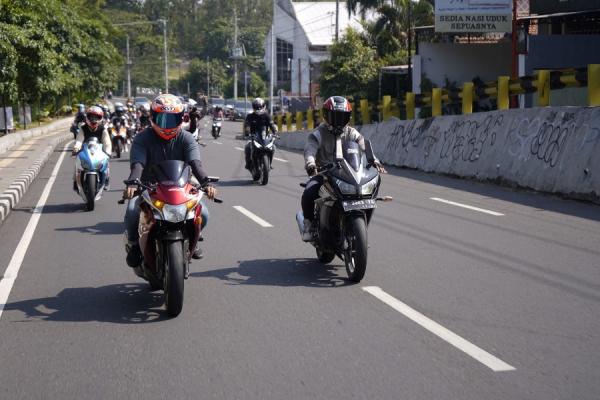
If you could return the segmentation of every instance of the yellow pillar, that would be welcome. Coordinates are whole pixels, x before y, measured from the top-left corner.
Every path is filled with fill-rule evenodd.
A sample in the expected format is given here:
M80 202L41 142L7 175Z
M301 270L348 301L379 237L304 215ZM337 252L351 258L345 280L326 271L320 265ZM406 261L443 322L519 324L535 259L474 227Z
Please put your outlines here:
M362 121L362 125L371 123L370 118L369 105L367 100L361 98L360 103L360 109Z
M541 107L546 107L550 105L550 70L539 70L538 73L537 83L538 99L538 105Z
M282 114L277 114L276 118L276 122L278 130L278 132L282 132L282 128L283 122Z
M498 86L497 91L498 95L497 100L497 106L498 110L508 110L510 107L509 84L510 76L499 76L498 79Z
M466 82L463 84L462 99L462 114L471 114L473 111L473 94L474 84L471 82Z
M600 106L600 64L589 64L588 67L588 106Z
M292 113L290 112L286 112L286 123L287 131L290 132L292 131Z
M314 113L312 109L313 108L309 108L307 112L307 129L309 130L313 130L314 128Z
M304 130L303 129L303 114L301 111L297 111L296 114L296 131Z
M406 119L408 120L415 119L415 94L412 92L407 92L406 95Z
M388 120L391 116L391 96L387 95L383 96L381 105L382 107L383 121Z
M432 116L441 116L442 114L442 89L440 88L433 88L432 91Z

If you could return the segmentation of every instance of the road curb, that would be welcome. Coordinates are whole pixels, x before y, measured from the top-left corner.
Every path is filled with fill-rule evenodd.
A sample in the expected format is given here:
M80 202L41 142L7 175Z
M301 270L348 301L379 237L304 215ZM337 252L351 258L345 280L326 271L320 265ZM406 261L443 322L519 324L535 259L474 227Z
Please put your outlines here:
M73 117L67 117L52 122L47 125L41 127L37 127L15 133L11 133L0 137L0 154L7 151L13 147L18 145L25 140L47 134L47 133L61 129L66 129L73 122Z
M24 172L14 179L10 186L0 194L0 226L10 213L17 205L29 188L50 157L57 145L71 138L73 133L68 132L58 136L50 141L38 159Z

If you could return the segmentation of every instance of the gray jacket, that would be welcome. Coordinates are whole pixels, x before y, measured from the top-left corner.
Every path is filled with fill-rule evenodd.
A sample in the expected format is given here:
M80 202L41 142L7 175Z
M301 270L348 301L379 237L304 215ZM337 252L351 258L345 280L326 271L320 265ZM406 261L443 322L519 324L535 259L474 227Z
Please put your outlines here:
M317 127L317 129L310 134L307 139L304 151L305 167L312 163L321 166L335 162L336 137L329 129L327 124L323 123ZM365 151L365 142L363 136L354 128L346 125L341 136L342 140L351 140L358 143L362 151Z

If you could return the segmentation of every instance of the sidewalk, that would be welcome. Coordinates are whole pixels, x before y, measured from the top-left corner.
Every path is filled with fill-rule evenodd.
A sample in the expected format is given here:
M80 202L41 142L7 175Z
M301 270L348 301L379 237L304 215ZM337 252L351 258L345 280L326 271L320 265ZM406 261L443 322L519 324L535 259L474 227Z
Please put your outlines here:
M74 118L70 117L53 122L46 126L3 136L0 140L0 224L4 221L13 208L17 205L49 158L57 145L73 137L69 128Z

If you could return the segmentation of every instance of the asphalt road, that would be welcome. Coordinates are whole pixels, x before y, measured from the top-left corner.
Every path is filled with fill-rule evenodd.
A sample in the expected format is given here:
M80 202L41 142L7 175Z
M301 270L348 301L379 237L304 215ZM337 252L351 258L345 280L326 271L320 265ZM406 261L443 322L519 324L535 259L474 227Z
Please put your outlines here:
M179 317L169 320L162 309L160 292L154 292L124 264L122 206L117 205L121 189L118 183L128 175L128 160L111 161L112 187L92 212L84 212L83 202L71 190L73 159L67 154L53 179L52 172L63 150L59 147L14 213L0 227L0 272L20 250L23 260L0 319L0 398L5 399L418 399L599 399L600 390L600 210L598 206L390 167L381 191L396 198L392 203L380 204L369 230L369 263L364 281L350 285L342 262L337 258L329 267L318 264L312 247L301 242L295 220L305 174L300 153L278 151L270 183L265 187L253 184L243 166L243 142L233 139L241 124L226 122L222 139L215 141L204 131L203 161L210 175L220 175L220 195L226 203L209 205L211 215L204 242L205 259L193 262L191 278L186 282L184 310ZM28 248L17 246L33 216L39 219ZM42 215L32 213L46 185L52 184ZM264 228L232 206L242 206L273 226ZM4 282L16 276L4 273Z

